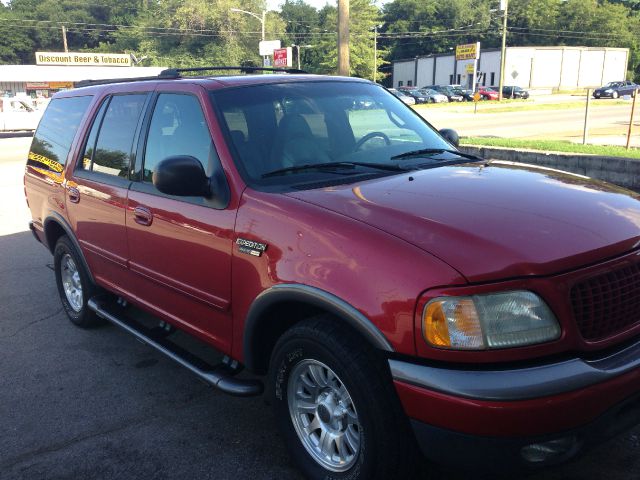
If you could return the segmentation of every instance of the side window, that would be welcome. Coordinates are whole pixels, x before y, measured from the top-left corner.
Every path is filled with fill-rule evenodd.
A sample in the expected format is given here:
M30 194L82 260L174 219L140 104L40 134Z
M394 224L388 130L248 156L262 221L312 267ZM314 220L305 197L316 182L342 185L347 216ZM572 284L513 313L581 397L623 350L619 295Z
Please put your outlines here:
M152 182L152 174L159 162L166 158L179 155L192 156L201 162L206 172L210 174L209 159L213 149L212 141L199 100L195 96L184 94L163 93L159 95L151 120L145 150L143 177L144 181Z
M122 177L128 177L133 140L140 115L146 99L147 94L134 94L130 95L119 95L113 96L107 107L101 124L92 159L92 171Z
M80 161L76 165L76 170L91 170L91 163L99 129L102 121L103 116L110 99L106 99L102 104L97 114L94 119L87 141L85 145L83 154Z
M30 151L28 155L28 165L57 174L62 172L74 138L92 98L91 96L57 98L50 102L41 120L33 139Z

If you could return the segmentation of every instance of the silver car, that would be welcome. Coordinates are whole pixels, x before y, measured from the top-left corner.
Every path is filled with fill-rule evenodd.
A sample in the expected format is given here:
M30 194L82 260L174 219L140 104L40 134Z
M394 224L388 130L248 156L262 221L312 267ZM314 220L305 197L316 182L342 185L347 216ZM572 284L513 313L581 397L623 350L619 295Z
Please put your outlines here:
M401 91L390 87L389 91L394 95L404 102L405 104L410 105L415 105L415 99L409 95L408 95Z
M436 91L432 89L424 88L419 90L423 95L429 98L429 103L446 103L450 101L447 96Z

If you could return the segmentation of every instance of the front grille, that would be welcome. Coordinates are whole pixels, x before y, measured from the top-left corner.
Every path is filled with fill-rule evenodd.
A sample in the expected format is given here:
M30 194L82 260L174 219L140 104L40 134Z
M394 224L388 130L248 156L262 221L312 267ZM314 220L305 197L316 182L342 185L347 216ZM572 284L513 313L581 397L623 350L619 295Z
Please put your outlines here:
M640 322L640 264L635 264L593 277L575 285L571 291L571 299L575 319L582 336L585 340L593 341L601 340L628 329Z

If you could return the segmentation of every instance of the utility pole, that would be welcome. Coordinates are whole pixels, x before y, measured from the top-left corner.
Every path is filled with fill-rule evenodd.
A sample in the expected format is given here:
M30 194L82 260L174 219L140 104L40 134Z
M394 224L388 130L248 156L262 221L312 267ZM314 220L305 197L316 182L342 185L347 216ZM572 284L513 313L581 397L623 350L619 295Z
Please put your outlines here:
M66 28L63 24L62 29L62 33L64 49L65 53L68 53L67 34Z
M264 43L265 39L265 23L267 10L263 10L262 12L261 25L261 39ZM263 66L264 68L267 64L267 56L263 57Z
M503 96L502 89L503 91L506 59L506 37L507 33L508 11L508 0L500 0L501 3L500 6L503 11L504 15L503 20L502 39L501 56L501 62L499 82L498 101L502 100Z
M377 72L377 33L378 25L374 25L374 48L373 69L373 81L376 82Z
M265 42L265 25L267 10L263 10L261 16L260 16L255 13L248 11L236 8L231 8L230 10L231 12L242 13L253 16L253 17L258 19L261 23L261 40ZM263 56L263 66L267 66L266 65L267 56Z
M338 75L349 76L350 72L349 59L349 0L338 0Z

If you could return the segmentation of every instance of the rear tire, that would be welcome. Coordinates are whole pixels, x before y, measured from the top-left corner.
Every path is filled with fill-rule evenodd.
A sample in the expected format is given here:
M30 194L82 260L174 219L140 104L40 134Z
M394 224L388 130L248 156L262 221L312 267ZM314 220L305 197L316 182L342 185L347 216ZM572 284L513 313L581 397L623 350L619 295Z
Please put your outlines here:
M323 315L296 324L279 339L271 356L269 383L277 423L293 460L308 479L317 480L389 480L397 478L411 478L409 470L419 462L414 438L398 399L385 360L377 352L331 316Z
M71 322L82 328L90 328L103 324L104 320L97 316L87 305L88 300L98 292L98 288L91 281L88 273L85 268L80 255L73 244L67 236L63 234L57 242L54 251L54 267L56 282L62 305Z

